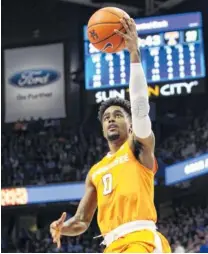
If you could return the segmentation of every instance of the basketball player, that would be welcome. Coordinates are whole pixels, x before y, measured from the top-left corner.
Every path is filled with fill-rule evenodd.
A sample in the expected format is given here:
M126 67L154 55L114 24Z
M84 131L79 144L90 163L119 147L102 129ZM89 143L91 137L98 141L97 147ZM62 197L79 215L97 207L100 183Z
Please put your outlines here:
M157 232L155 223L157 218L154 202L154 175L157 170L157 164L154 155L155 140L154 135L151 129L151 122L149 116L149 107L147 83L144 75L138 50L138 39L135 22L129 18L125 18L121 20L126 30L125 34L119 31L114 31L124 38L128 50L130 54L130 82L129 86L130 102L117 98L108 100L101 105L99 112L99 118L102 124L103 132L104 136L108 142L110 152L99 162L91 168L86 179L86 189L85 194L80 203L76 213L73 217L66 221L66 213L63 213L61 217L50 225L50 231L54 242L60 247L60 239L61 235L70 236L76 236L86 231L90 224L96 209L98 206L98 224L104 239L103 243L106 247L105 252L124 253L122 252L137 253L167 252L171 251L168 243L164 236Z

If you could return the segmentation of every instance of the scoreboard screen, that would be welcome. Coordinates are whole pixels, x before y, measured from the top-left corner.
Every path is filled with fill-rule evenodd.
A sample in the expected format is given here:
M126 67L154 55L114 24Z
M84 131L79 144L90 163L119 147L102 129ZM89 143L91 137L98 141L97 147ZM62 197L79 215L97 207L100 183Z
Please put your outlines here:
M155 84L168 84L187 81L195 81L201 78L205 77L205 69L203 45L202 22L201 13L195 12L193 13L179 14L173 15L153 17L144 18L135 20L138 33L138 38L142 59L142 63L149 87ZM130 58L127 50L112 54L107 53L103 53L94 48L87 38L87 25L84 29L85 79L85 86L86 90L101 90L107 88L119 88L128 86L130 71Z

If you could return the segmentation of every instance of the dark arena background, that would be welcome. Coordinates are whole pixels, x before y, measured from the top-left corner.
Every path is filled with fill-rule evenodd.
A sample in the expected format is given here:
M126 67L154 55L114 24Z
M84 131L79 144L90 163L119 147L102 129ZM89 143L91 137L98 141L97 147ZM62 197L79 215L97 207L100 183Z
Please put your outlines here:
M99 232L95 216L89 230L79 237L62 237L62 249L57 249L49 236L49 224L60 216L65 210L69 219L75 212L78 203L84 192L84 180L91 166L99 160L107 151L107 145L102 136L102 130L97 118L97 110L101 102L114 97L128 98L129 60L128 53L124 51L114 54L102 54L94 49L86 37L86 25L91 15L98 9L105 6L113 6L122 8L135 18L141 42L142 61L147 79L151 106L151 116L153 128L156 138L156 156L160 167L155 179L155 201L158 214L158 228L169 240L173 252L193 252L204 253L208 252L208 100L207 60L208 48L208 1L204 0L122 0L105 2L97 0L2 0L2 107L1 204L2 208L1 229L1 251L7 253L52 252L90 253L101 252L100 239L93 239ZM30 88L31 82L36 82L34 86Z

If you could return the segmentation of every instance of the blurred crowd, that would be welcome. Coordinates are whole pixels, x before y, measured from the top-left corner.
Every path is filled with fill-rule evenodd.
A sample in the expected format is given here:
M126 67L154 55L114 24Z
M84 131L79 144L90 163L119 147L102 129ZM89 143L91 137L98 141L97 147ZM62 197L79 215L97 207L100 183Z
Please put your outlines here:
M194 115L190 115L186 116L187 120L187 126L183 129L177 132L165 139L163 143L157 148L157 154L165 163L170 164L190 158L196 157L204 153L208 152L208 110L204 112L200 116L196 117Z
M103 157L108 150L107 144L98 130L97 126L88 130L82 126L77 129L73 129L68 125L67 121L59 120L32 120L29 122L20 121L14 124L7 125L3 130L2 137L2 187L12 186L35 185L42 185L49 183L80 181L84 180L91 166ZM189 252L208 253L208 208L195 207L189 208L179 207L181 208L175 208L173 214L167 218L159 219L158 228L168 239L171 244L172 251L176 253ZM1 247L3 252L17 252L21 253L36 252L59 253L57 252L88 253L94 253L103 251L103 246L100 246L101 239L92 239L99 234L97 227L92 227L84 234L78 237L68 238L63 236L61 249L57 249L51 240L48 230L48 224L44 227L34 231L30 231L20 227L13 237L3 232ZM208 111L197 117L190 115L188 116L187 125L179 131L171 134L160 143L156 150L157 157L167 164L173 163L208 152Z
M171 245L171 248L174 253L185 253L183 252L192 253L207 253L208 249L208 206L203 209L200 207L193 207L189 208L185 207L175 207L173 214L169 217L162 220L159 220L158 224L158 228L160 232L166 236L168 240Z
M94 134L84 135L81 127L79 130L73 130L58 120L48 120L44 121L41 120L37 121L33 121L28 123L24 122L17 122L10 130L6 129L2 135L2 187L9 186L36 185L43 185L47 183L82 181L86 178L87 173L94 162L100 159L107 149L107 146L102 137Z
M11 186L34 185L43 185L47 183L69 182L76 181L83 181L92 165L102 158L107 151L107 143L97 129L87 133L81 128L73 130L66 123L59 120L46 120L32 121L28 122L17 122L15 125L5 128L2 134L2 187ZM169 164L199 155L208 152L208 111L197 118L193 116L189 116L188 124L185 129L171 135L161 143L159 147L157 145L156 155L164 162Z
M49 232L49 227L47 226L43 228L33 232L25 229L22 229L17 233L18 237L14 239L10 238L6 240L2 239L2 252L11 253L69 253L94 253L102 251L102 247L100 245L99 241L92 239L94 232L91 227L85 234L75 237L63 237L62 240L60 249L58 249L56 245L52 243L52 241Z
M208 207L194 207L190 208L178 207L174 209L172 216L167 218L159 219L158 225L159 231L165 235L171 244L172 252L177 253L208 253ZM48 226L33 232L24 229L20 229L19 232L16 232L15 237L9 237L9 240L2 237L2 252L8 252L29 253L33 252L40 253L61 253L65 252L76 253L91 253L102 252L104 247L100 245L102 238L92 239L99 234L98 229L93 224L85 234L77 237L62 237L62 245L60 249L57 249L55 244L53 244L49 233L49 228Z

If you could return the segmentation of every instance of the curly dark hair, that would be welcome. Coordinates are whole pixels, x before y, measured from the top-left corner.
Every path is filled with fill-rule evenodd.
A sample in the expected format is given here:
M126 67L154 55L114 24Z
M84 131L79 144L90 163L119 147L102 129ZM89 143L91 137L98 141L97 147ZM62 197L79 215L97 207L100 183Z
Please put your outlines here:
M130 102L127 100L117 97L115 98L111 98L103 102L100 107L98 113L98 118L101 123L102 121L102 119L103 115L107 108L109 108L111 106L119 106L124 109L124 110L129 116L131 119L131 109Z

